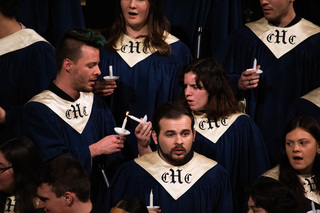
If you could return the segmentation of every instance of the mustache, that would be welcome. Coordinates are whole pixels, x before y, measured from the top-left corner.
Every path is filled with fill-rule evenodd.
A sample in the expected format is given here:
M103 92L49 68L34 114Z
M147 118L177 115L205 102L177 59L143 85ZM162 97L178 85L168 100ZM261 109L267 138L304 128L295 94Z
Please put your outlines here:
M178 151L176 150L182 151L186 151L186 149L181 145L176 145L173 149L172 147L172 151Z

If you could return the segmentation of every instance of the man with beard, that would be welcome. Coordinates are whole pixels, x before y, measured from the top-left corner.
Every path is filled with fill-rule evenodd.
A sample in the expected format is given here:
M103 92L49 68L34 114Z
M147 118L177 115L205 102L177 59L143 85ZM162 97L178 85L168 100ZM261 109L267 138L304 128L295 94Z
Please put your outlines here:
M173 213L181 212L186 213L232 212L233 211L231 186L225 169L215 161L209 159L199 154L192 151L192 145L195 135L193 115L184 107L175 103L165 103L158 108L155 112L152 120L153 126L152 137L159 149L155 152L149 153L126 163L121 167L110 185L109 200L113 206L118 201L126 197L135 197L146 202L150 208L159 207L162 212Z

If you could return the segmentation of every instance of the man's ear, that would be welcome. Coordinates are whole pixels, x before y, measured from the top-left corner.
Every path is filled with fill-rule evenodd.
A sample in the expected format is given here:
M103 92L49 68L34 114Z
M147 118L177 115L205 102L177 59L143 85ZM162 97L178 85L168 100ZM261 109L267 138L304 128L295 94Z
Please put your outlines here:
M157 135L155 131L152 131L152 137L156 145L157 144L158 146Z
M66 191L64 195L65 201L65 205L68 206L72 206L74 201L73 193L72 193L68 191L67 192Z
M72 70L73 64L73 63L70 59L66 58L63 60L63 66L66 71L69 72Z

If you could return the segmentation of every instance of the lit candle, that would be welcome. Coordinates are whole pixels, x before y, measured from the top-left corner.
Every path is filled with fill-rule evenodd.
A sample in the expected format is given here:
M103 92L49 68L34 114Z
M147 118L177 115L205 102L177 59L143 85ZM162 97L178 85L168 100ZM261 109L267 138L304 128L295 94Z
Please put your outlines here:
M138 118L134 116L130 115L128 115L129 119L130 117L131 119L136 121L140 123L143 123L143 120L141 120Z
M254 59L253 66L253 70L256 70L257 63L257 59L255 57Z
M124 129L125 129L125 128L127 121L127 116L129 112L127 110L126 115L126 116L124 120L121 128Z
M112 64L111 66L110 64L109 69L109 75L111 79L113 76Z
M150 203L149 207L151 207L152 209L153 205L153 193L151 188L150 197Z

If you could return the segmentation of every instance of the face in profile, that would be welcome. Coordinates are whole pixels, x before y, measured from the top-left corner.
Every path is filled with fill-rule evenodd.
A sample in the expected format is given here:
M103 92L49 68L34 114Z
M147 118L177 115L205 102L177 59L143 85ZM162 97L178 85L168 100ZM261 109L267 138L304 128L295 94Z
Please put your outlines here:
M14 177L14 172L12 167L11 166L11 165L6 159L1 151L0 152L0 191L11 193L13 192L15 182Z
M201 88L198 87L196 83L196 74L193 73L193 72L189 72L184 75L184 88L185 97L187 101L191 110L196 111L205 110L207 105L208 99L209 94L208 93L203 87ZM200 86L203 86L201 82L200 81Z
M148 18L150 7L149 1L147 0L121 0L121 5L122 13L124 17L127 27L137 31L143 28L146 24Z
M43 183L38 187L37 192L38 196L40 199L38 208L43 208L45 212L59 213L67 211L65 207L67 205L65 200L64 197L65 196L62 196L58 198L52 190L52 186L49 185L45 183Z
M317 153L320 153L320 150L319 145L313 136L302 128L297 128L286 134L285 148L288 159L292 167L301 174L311 174L315 158Z
M191 119L187 115L183 115L177 119L170 119L162 118L159 123L160 130L159 135L156 135L154 131L152 135L155 143L159 145L160 157L168 163L172 165L178 166L182 165L186 163L191 153L190 153L195 134L195 133L191 126Z
M93 91L93 88L96 82L97 78L101 73L99 68L98 65L100 59L99 58L99 49L90 46L84 45L83 45L81 49L82 49L82 54L81 58L79 58L77 62L72 62L72 71L74 79L73 82L73 88L78 91L89 92Z

